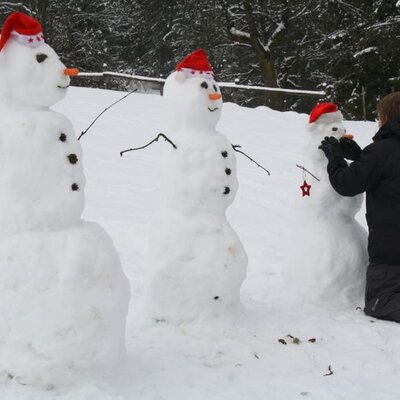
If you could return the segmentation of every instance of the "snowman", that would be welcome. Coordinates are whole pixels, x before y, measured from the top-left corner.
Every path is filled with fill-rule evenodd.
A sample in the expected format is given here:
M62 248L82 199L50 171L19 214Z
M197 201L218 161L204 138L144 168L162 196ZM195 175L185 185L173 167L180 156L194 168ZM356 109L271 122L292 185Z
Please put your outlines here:
M235 156L232 146L225 136L215 129L221 114L222 97L204 50L197 50L184 59L167 79L164 88L164 97L171 119L168 135L175 146L165 146L166 153L162 165L162 197L151 225L149 242L148 273L143 301L145 316L157 321L165 321L176 324L184 322L224 318L233 316L241 309L240 288L246 274L247 256L238 237L227 220L225 213L234 200L238 187Z
M365 270L367 263L367 233L354 218L359 211L363 201L363 196L345 197L340 195L331 187L327 171L327 159L318 147L325 136L333 136L339 139L346 135L342 114L334 103L320 103L311 112L307 129L308 138L303 153L303 166L316 177L307 176L311 189L305 179L302 186L303 196L297 194L293 231L293 236L290 241L292 246L285 272L292 293L289 297L297 303L301 301L321 303L321 301L331 305L360 305L365 282Z
M48 108L65 97L74 70L66 69L52 48L45 43L40 23L32 17L16 12L9 16L3 26L0 43L0 185L2 189L0 200L0 374L19 383L43 386L64 384L77 378L97 373L101 374L119 365L124 357L124 345L125 325L129 295L128 283L111 240L101 226L81 219L84 203L85 178L82 167L82 152L70 122L66 117Z

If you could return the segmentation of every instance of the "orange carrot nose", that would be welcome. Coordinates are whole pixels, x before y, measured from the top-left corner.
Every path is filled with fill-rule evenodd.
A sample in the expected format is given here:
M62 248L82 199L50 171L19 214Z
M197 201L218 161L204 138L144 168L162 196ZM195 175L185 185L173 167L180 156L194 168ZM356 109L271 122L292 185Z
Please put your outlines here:
M79 74L79 70L76 68L67 68L64 70L64 74L68 76L77 76Z
M219 93L212 93L210 94L209 95L209 99L215 101L221 98L223 96Z
M353 139L353 135L351 134L344 134L342 137L346 139Z

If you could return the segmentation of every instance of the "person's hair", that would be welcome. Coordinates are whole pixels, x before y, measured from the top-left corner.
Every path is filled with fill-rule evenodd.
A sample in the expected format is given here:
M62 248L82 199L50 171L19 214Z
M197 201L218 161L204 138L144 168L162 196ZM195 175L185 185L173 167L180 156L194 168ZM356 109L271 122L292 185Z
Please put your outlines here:
M387 95L380 100L377 104L377 109L378 117L382 126L390 120L395 118L400 117L400 92L394 92Z

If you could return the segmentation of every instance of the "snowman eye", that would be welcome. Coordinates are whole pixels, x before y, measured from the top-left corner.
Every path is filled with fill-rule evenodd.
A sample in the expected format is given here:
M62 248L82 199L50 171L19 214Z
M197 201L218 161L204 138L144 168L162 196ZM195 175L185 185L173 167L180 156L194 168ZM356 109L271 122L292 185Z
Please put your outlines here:
M42 54L37 54L36 57L37 62L40 63L41 63L46 60L48 56L45 54L44 54L40 53Z
M333 127L332 130L333 131L338 131L338 128L337 127Z
M208 89L208 85L207 82L203 81L201 84L201 87L205 89Z
M217 92L218 92L217 86L215 85L213 85L214 91Z

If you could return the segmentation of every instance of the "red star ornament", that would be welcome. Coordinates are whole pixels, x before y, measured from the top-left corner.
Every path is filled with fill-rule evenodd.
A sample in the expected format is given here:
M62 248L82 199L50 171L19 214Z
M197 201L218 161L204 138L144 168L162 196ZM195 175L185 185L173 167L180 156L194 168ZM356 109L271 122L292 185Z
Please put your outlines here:
M310 186L306 181L305 179L303 185L300 186L300 187L302 191L302 195L303 197L307 196L311 196L310 195L311 184Z

